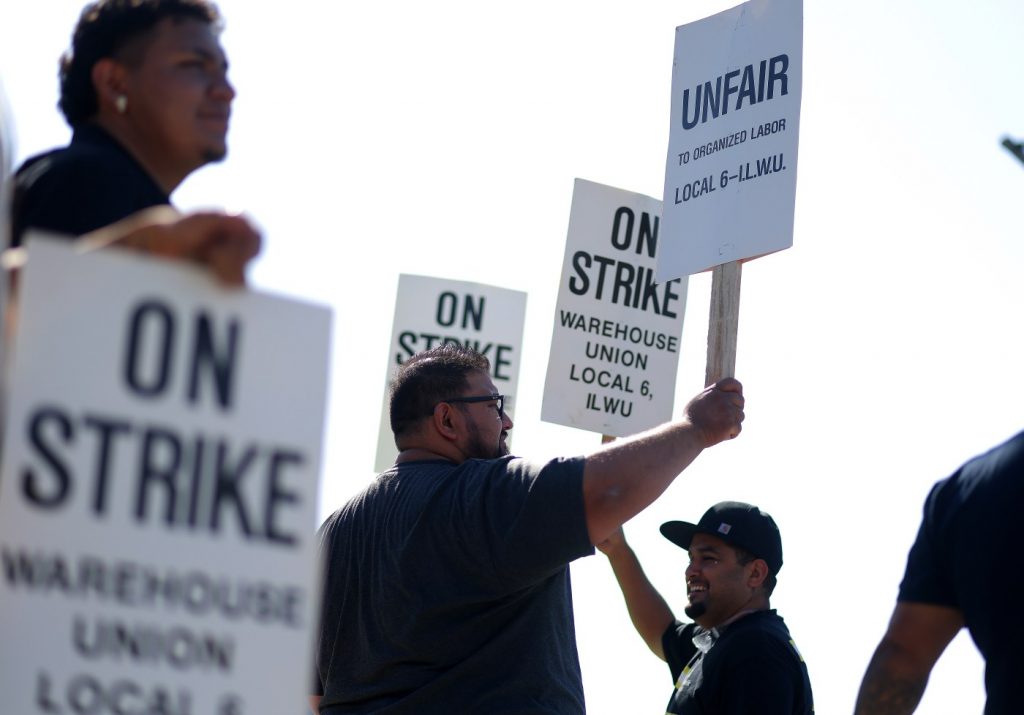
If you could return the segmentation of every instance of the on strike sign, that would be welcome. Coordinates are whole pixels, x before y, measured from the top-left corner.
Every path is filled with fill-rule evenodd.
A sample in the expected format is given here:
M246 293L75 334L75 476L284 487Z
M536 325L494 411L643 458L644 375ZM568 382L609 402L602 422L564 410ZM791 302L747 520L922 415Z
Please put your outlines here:
M222 289L196 268L143 258L114 249L79 256L70 243L34 238L29 243L29 260L24 272L0 475L0 685L5 711L22 715L249 715L299 712L303 707L315 614L314 534L331 317L327 309L259 294Z
M542 420L615 436L627 436L671 419L687 288L686 278L657 283L653 274L659 252L660 200L583 180L576 178L542 407Z
M446 343L460 344L480 352L490 363L490 375L499 392L511 398L505 401L505 410L512 418L521 360L527 293L483 284L406 274L400 274L389 354L387 376L389 382L396 368L415 354ZM389 394L385 387L375 463L376 472L383 471L393 464L398 453L390 425Z

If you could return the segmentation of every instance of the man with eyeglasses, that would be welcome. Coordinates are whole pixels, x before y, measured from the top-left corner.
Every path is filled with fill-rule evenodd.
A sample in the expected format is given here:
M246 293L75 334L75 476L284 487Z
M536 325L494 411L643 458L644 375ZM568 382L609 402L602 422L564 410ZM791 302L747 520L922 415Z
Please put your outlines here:
M743 418L743 393L739 382L728 378L701 392L686 406L682 419L604 447L589 455L535 464L508 455L507 433L513 426L491 377L486 357L458 345L444 345L413 356L400 367L390 388L390 419L399 453L395 465L326 521L318 534L323 565L323 597L311 707L318 713L584 713L585 707L574 630L568 563L594 552L594 546L655 500L704 448L739 435Z

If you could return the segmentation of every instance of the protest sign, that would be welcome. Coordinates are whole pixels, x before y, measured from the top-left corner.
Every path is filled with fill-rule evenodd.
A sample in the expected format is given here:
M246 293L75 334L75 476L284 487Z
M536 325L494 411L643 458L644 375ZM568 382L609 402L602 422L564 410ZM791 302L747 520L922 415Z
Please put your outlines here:
M542 420L621 437L661 424L671 418L687 287L686 278L656 284L653 271L661 248L659 237L661 202L649 197L576 178L556 309L542 409Z
M527 293L483 284L405 274L401 274L399 282L387 369L387 382L391 379L396 367L413 355L444 343L454 343L473 348L484 355L490 362L490 375L499 392L508 396L503 407L509 415L513 415L520 366ZM390 424L387 388L385 384L375 469L380 472L392 465L398 454Z
M327 309L218 285L201 269L112 249L79 255L71 242L32 237L23 274L5 426L0 484L0 660L0 683L5 713L31 714L266 715L302 711L308 689L313 626L316 621L314 536L331 319Z
M671 122L664 191L663 244L656 273L658 281L700 272L724 263L756 257L792 246L802 74L802 0L750 0L734 8L677 28L672 79Z

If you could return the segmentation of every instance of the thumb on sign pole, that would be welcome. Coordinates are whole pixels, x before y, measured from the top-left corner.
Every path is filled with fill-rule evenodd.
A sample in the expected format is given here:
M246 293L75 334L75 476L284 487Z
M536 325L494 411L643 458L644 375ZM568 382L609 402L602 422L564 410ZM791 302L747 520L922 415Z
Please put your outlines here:
M705 385L709 386L726 377L734 377L735 368L741 276L741 264L738 260L714 267L712 275L712 289L709 316L706 374Z

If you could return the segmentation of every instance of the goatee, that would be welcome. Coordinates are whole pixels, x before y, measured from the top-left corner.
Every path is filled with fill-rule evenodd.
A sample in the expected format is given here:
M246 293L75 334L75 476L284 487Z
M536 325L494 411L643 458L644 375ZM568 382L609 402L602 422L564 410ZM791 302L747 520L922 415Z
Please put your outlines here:
M695 620L704 614L707 609L704 602L699 602L695 604L689 604L684 608L684 612L691 620Z

